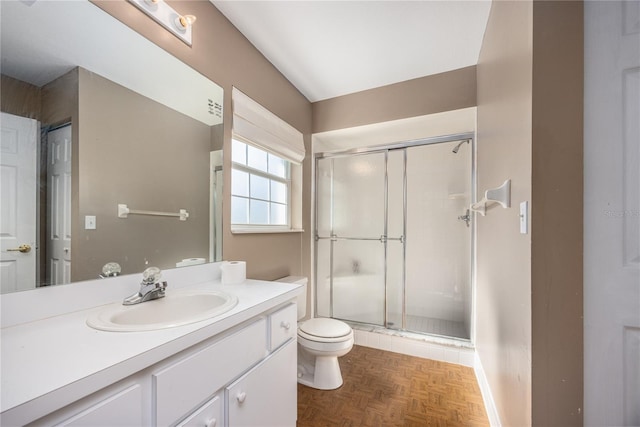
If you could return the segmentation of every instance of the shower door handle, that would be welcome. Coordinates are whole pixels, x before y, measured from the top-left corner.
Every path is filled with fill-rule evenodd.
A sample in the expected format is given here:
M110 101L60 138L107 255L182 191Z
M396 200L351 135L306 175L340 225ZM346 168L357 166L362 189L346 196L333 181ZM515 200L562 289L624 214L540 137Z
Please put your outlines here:
M382 240L382 236L381 238L381 241L386 242L387 241L399 241L400 243L404 243L404 237L405 236L401 235L398 238L394 238L383 236L384 237L384 241Z

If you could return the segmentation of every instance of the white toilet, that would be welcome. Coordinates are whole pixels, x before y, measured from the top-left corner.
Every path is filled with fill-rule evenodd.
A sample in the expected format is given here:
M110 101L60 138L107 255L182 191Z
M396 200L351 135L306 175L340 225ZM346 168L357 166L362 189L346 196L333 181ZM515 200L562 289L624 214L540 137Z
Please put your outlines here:
M302 384L316 389L329 390L335 389L341 386L343 382L338 361L338 357L345 355L352 349L354 342L353 331L350 326L339 320L328 318L314 318L303 322L299 322L306 314L307 277L288 276L276 281L304 285L304 291L297 299L298 313L298 329L297 333L298 347L298 382Z

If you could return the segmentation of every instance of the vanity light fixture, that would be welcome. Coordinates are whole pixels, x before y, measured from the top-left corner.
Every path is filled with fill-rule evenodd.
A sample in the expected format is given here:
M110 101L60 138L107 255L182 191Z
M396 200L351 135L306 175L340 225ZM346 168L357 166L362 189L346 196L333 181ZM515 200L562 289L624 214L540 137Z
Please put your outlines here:
M183 15L177 12L163 0L128 0L133 4L184 42L191 47L192 43L192 26L196 19L195 15Z

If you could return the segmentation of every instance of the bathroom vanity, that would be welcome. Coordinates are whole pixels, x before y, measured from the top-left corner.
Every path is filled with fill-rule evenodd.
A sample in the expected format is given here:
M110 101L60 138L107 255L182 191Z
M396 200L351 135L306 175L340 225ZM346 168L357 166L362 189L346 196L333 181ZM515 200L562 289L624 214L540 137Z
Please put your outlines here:
M137 285L134 278L125 277L93 282L79 290L79 300L89 299L73 310L48 316L61 297L58 293L73 292L68 286L51 289L47 304L40 293L32 299L32 311L41 312L33 319L21 318L16 306L29 300L29 295L2 295L3 320L2 339L2 408L0 423L4 426L33 424L76 426L100 425L119 426L145 425L216 426L252 425L263 426L295 426L297 406L296 359L296 329L297 311L295 299L301 291L300 286L284 283L247 280L240 285L222 286L219 280L219 265L209 264L170 271L165 276L171 286L181 282L183 288L192 291L216 289L237 296L238 302L234 308L214 318L177 327L141 332L114 332L97 330L87 326L86 319L112 301L115 292L124 296ZM109 281L109 291L101 297L103 304L95 304L95 296L83 298L84 293L95 293Z

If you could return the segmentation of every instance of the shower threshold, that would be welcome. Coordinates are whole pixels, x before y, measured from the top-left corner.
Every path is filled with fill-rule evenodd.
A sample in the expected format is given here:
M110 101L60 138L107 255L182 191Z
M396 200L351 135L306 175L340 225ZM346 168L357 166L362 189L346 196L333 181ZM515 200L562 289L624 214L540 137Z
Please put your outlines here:
M382 326L345 320L343 320L351 326L354 331L359 331L378 334L387 336L398 337L430 343L443 345L451 347L457 347L461 348L474 349L474 345L468 338L464 337L448 336L439 334L432 331L421 331L407 330L387 328Z
M461 339L468 339L468 334L466 330L464 322L458 321L454 321L428 317L411 315L407 315L406 318L407 330L413 332L430 334Z

